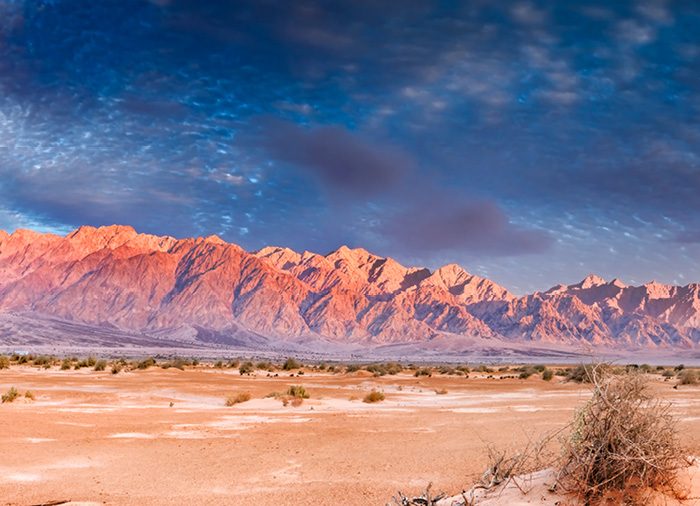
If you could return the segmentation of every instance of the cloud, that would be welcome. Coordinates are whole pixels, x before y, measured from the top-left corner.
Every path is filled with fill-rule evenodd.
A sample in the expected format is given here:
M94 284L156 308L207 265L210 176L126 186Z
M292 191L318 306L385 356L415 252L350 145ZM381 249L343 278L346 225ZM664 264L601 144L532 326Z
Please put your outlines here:
M545 252L551 245L553 240L547 233L536 230L521 228L511 223L502 209L492 202L480 200L467 200L451 192L442 192L432 198L412 203L382 224L381 232L405 250L416 253L439 252L478 254L516 255Z
M370 197L385 192L415 170L414 163L409 156L398 149L388 146L382 146L370 140L354 134L339 126L325 126L306 128L288 122L268 121L263 128L264 145L275 159L294 166L318 179L321 183L341 192L363 197Z

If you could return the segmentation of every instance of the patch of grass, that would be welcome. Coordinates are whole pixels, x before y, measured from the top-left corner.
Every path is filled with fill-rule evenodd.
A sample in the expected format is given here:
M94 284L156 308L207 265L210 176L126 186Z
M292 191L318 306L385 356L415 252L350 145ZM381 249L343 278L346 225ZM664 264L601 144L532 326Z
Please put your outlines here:
M31 400L35 400L35 396L34 396L33 392L29 391L26 391L24 395L25 398Z
M2 403L10 403L14 401L19 395L18 391L15 387L11 387L7 392L0 397Z
M235 395L227 397L225 405L229 407L249 401L252 397L250 393L246 392L242 392Z
M372 390L371 392L366 395L363 399L363 402L368 403L372 403L381 402L385 400L385 395L383 392L376 390Z
M10 366L10 359L6 356L0 356L0 370L4 369L8 369Z

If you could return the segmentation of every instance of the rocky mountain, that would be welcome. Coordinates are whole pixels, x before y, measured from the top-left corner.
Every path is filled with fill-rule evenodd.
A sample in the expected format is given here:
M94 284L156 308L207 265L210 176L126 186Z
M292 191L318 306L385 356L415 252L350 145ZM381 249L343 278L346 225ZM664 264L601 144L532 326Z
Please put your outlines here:
M434 270L404 266L390 258L379 257L363 249L342 247L326 255L273 247L250 253L217 237L179 239L141 234L126 226L99 227L82 227L64 237L19 229L11 234L0 231L0 316L0 342L17 329L17 324L3 327L2 322L57 321L65 328L80 329L81 335L114 331L115 339L144 335L168 345L175 343L258 346L280 343L367 347L430 343L438 347L530 345L540 347L580 348L585 346L615 349L695 348L700 340L700 285L674 286L653 282L636 287L591 276L576 284L518 297L494 282L472 274L453 264Z

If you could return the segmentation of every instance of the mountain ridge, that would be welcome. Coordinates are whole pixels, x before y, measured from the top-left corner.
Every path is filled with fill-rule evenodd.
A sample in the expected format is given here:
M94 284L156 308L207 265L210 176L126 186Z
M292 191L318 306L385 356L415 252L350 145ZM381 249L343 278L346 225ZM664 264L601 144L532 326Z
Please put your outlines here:
M252 252L214 236L182 239L139 233L131 226L115 225L102 227L83 226L64 236L21 229L10 234L0 230L0 313L49 315L73 323L154 335L177 335L191 343L215 341L223 345L243 342L262 343L326 342L332 345L369 347L417 344L451 347L457 343L504 346L511 344L576 348L587 346L611 349L695 349L700 341L700 284L680 286L652 282L638 286L628 286L617 279L609 281L593 274L576 284L555 286L547 290L518 297L491 280L473 274L454 263L432 270L422 267L407 267L392 258L378 256L364 249L343 246L324 255L271 246Z

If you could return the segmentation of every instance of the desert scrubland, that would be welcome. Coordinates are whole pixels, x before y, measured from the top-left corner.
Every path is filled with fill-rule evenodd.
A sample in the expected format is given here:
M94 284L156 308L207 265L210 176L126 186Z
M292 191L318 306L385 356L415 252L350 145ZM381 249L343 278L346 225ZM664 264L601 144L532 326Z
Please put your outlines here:
M57 360L44 365L41 360L0 369L0 392L7 393L14 387L18 397L0 405L0 496L2 504L25 505L64 501L114 505L209 504L275 505L296 504L387 504L395 493L418 494L431 482L434 490L457 494L475 481L487 467L487 446L515 450L548 432L567 425L577 409L590 398L590 385L567 381L557 367L548 368L552 375L530 369L460 371L452 367L406 369L400 372L339 367L333 372L315 367L263 370L269 364L200 364L172 361L167 364L86 361L82 363ZM694 454L700 454L700 386L679 384L678 370L653 368L646 373L654 393L671 403L679 424L681 442Z

